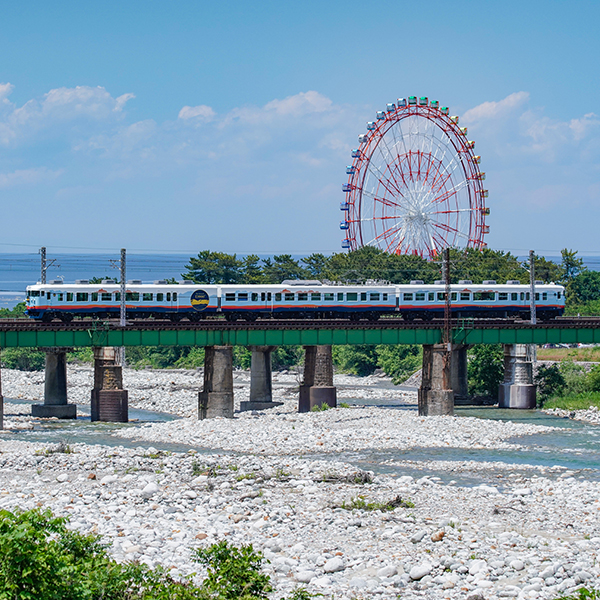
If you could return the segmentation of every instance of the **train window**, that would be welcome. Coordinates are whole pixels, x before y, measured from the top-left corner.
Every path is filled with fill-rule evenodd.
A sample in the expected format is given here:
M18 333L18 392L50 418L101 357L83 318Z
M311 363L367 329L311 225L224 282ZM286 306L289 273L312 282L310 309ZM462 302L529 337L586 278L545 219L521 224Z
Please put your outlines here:
M114 297L115 295L115 300L116 302L120 302L121 298L121 293L119 292L115 292Z
M261 295L261 301L265 301L266 297L266 296L265 292L262 292Z
M437 295L437 300L440 301L445 301L446 297L446 296L445 292L438 292Z
M69 302L73 301L73 293L67 293L66 296L66 300Z
M169 291L166 295L166 299L169 303L171 300L171 294Z
M162 293L158 293L157 292L156 297L157 302L163 302L164 300L164 294Z
M79 302L83 302L88 301L88 293L77 293L76 296L76 300Z
M284 297L285 299L285 301L294 301L294 293L285 293Z
M324 293L323 297L324 301L334 301L334 294L332 293Z
M435 294L433 292L429 292L428 295L428 301L430 301L430 302L435 300Z
M389 294L385 293L383 295L383 301L387 301L388 299L388 295Z
M542 300L546 300L548 299L548 295L547 292L543 292L545 293L542 293Z
M370 293L370 300L373 301L379 301L380 299L380 294L378 293Z
M502 292L501 291L498 295L498 300L500 301L504 301L508 300L508 293Z
M511 293L511 301L517 301L518 299L518 294L516 293Z
M238 301L247 301L248 299L248 293L244 293L246 292L242 293L238 293Z
M357 301L358 297L358 294L355 292L350 292L346 294L346 297L347 301Z
M452 292L451 295L451 301L453 301L453 302L457 300L457 294L456 292Z
M59 293L57 294L58 298L58 301L61 302L63 301L63 293Z
M478 292L474 292L473 295L473 300L476 301L494 301L495 299L495 292L485 291L480 291Z
M226 293L225 296L225 301L228 302L235 302L236 295L234 294L236 293Z
M337 301L339 301L343 302L344 300L344 294L342 293L338 293L337 296Z
M525 296L523 292L521 292L520 295L520 300L522 301L524 300L524 296Z
M272 294L273 293L269 292L267 294L267 301L269 301L269 303L272 299Z
M151 293L143 293L142 298L143 301L149 301L149 302L153 301L153 294Z
M275 300L276 302L280 302L282 299L282 294L280 293L275 293Z
M172 295L172 299L174 302L177 301L177 292L173 292Z
M93 302L97 302L98 300L98 292L95 292L91 294L91 301Z
M251 301L256 302L258 301L258 293L252 293L251 296Z
M562 298L561 297L561 292L558 292L557 295L558 299Z
M460 295L460 300L463 301L470 301L470 293L468 292L461 292Z
M40 292L36 290L33 290L29 292L30 297L38 297L40 296Z
M44 297L45 295L45 291L41 291L41 296Z
M403 300L406 301L412 301L413 299L413 294L411 293L404 293L403 296Z
M298 300L301 301L307 301L308 299L308 293L298 293Z
M540 295L539 293L535 293L535 300L538 301L540 300Z
M361 301L366 301L367 299L367 294L366 292L362 292L360 297Z
M415 300L418 301L425 301L425 293L423 292L417 292L415 295Z
M112 295L113 294L104 292L101 294L101 298L102 302L110 302L112 299Z
M135 292L126 292L126 301L132 302L136 302L139 301L140 295L139 293Z
M321 294L319 293L311 293L311 301L321 301Z
M528 292L526 292L526 300L530 300L530 293Z

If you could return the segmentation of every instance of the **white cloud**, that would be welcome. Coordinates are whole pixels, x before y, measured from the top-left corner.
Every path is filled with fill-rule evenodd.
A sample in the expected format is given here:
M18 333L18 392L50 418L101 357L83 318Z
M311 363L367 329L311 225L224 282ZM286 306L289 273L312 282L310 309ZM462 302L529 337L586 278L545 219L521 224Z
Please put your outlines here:
M4 103L8 103L7 97L11 94L14 88L14 85L9 83L0 83L0 100Z
M529 99L529 93L522 91L511 94L502 100L497 102L493 101L489 101L481 104L465 112L460 120L467 124L471 124L486 119L498 119L506 116L517 109L523 106Z
M18 170L8 173L0 173L0 188L5 188L24 185L33 185L54 180L60 176L63 172L63 170L51 170L45 167L41 167L39 168L34 168Z
M319 113L329 110L333 104L331 100L315 91L309 91L290 96L282 100L277 99L265 104L264 111L273 111L280 115L297 117L313 113Z
M184 106L180 111L178 117L179 119L186 120L192 119L200 121L210 121L214 118L216 114L214 110L210 106L204 105L199 105L194 107L188 106Z

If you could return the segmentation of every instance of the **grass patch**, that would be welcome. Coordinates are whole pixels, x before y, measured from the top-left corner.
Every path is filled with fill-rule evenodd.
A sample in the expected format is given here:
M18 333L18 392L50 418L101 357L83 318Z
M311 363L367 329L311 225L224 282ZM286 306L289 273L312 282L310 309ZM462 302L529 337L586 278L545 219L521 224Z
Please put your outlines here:
M72 454L76 452L70 447L70 445L66 443L61 441L56 446L48 447L43 450L38 450L34 453L40 455L64 454Z
M537 348L537 356L538 360L549 361L555 361L559 362L565 360L570 360L578 362L600 362L600 347L594 347L590 348Z
M345 402L342 402L337 405L338 408L350 408L350 404Z
M387 502L367 502L364 496L360 495L354 498L348 503L344 501L340 507L346 510L357 510L372 511L379 510L383 512L390 511L400 507L405 508L414 508L414 503L408 500L404 500L399 496Z
M552 398L544 403L544 409L551 409L555 408L567 410L587 410L590 406L594 406L600 409L600 392L582 392L584 393Z
M317 412L329 410L331 407L326 403L321 404L323 405L316 405L311 408L311 412Z
M574 594L557 598L554 600L600 600L600 591L598 590L583 588L581 588Z

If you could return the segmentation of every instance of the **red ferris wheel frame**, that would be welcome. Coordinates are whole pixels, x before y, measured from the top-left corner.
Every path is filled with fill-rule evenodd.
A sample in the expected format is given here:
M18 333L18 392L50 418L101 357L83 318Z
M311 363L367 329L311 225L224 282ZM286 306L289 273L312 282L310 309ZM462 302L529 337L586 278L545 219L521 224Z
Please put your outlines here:
M449 116L447 108L423 98L410 97L388 105L386 111L377 112L377 121L367 124L368 133L359 136L359 148L352 151L353 163L347 167L348 181L343 187L347 199L340 206L346 217L339 226L348 233L341 246L353 250L366 245L374 245L390 253L414 254L433 259L444 247L467 247L480 249L487 246L483 238L490 231L484 220L489 211L484 204L489 192L483 188L484 173L479 170L480 157L473 154L474 142L467 139L467 130L458 126L458 117ZM402 129L403 122L409 128L417 128L417 133L406 135ZM421 124L426 128L420 132Z

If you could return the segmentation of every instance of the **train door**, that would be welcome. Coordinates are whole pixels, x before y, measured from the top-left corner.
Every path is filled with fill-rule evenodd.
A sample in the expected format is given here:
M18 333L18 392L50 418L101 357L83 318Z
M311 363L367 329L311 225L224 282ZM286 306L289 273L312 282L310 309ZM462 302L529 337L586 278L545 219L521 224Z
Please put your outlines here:
M262 310L272 315L274 303L274 294L270 291L265 291L260 293L261 300Z

